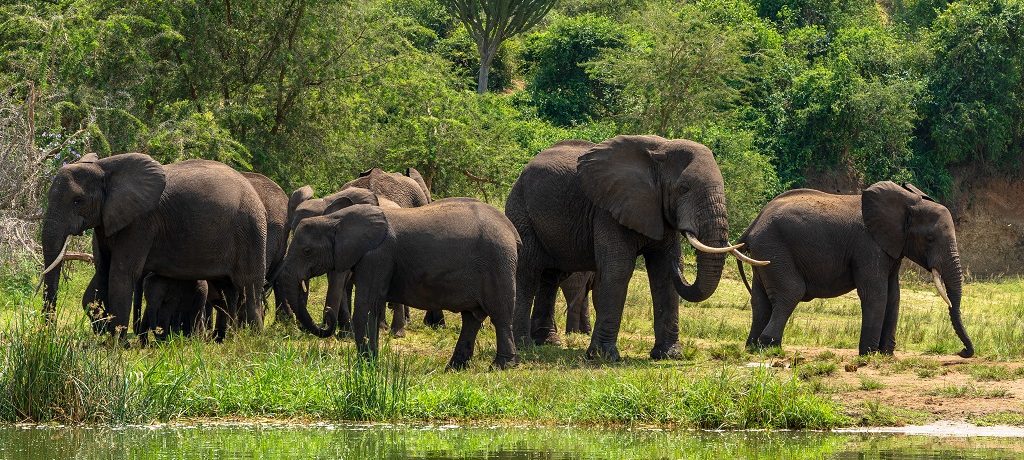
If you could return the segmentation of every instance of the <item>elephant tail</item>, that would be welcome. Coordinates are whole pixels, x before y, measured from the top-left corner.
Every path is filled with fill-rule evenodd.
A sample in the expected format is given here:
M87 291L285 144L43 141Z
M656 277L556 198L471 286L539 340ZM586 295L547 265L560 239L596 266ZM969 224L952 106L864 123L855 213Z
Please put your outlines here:
M752 290L751 286L748 281L746 276L742 261L736 258L737 267L741 278L748 292L748 294L752 295Z

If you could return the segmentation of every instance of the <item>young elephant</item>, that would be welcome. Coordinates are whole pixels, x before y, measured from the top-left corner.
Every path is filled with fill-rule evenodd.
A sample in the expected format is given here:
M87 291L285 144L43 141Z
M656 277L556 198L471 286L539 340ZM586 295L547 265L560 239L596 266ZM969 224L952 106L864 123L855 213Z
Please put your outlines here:
M862 317L859 352L892 354L896 345L895 334L900 301L899 276L901 261L905 257L930 271L940 294L947 304L953 328L964 346L960 357L971 357L975 351L962 323L960 311L962 276L953 221L948 210L910 184L900 185L887 181L877 183L864 190L863 195L834 195L806 189L788 191L769 202L739 240L755 258L772 260L770 265L754 268L753 285L750 289L753 318L747 341L749 347L781 345L784 327L798 302L839 296L856 289L861 301Z
M148 339L148 334L151 330L158 341L165 340L168 334L177 333L190 337L196 329L204 327L203 315L208 297L208 286L206 281L186 281L170 279L154 274L150 274L144 278L144 294L146 302L145 312L141 320L141 327L135 331L144 345Z
M326 317L326 328L318 327L309 316L302 287L309 278L333 271L351 271L356 288L356 297L352 324L358 349L363 353L375 354L378 346L377 322L387 302L396 302L429 310L448 309L462 314L462 329L448 368L461 370L472 356L476 337L483 320L489 316L497 333L497 352L493 365L501 369L516 362L516 354L511 325L515 295L515 272L521 240L511 222L498 210L477 200L459 198L441 200L421 207L391 209L365 205L355 205L324 216L305 219L299 223L289 248L281 275L287 299L305 329L319 337L330 337L335 331L337 322L332 314Z
M389 208L400 208L398 204L365 188L351 187L322 198L312 198L313 192L311 187L305 186L292 193L289 208L289 228L293 232L301 221L308 218L325 215L356 204L365 204ZM340 319L339 325L342 332L350 331L352 283L348 272L328 272L328 287L324 311L324 315L334 315ZM390 333L396 337L404 337L409 314L408 307L401 304L391 304L393 315ZM386 319L382 315L379 328L387 328Z

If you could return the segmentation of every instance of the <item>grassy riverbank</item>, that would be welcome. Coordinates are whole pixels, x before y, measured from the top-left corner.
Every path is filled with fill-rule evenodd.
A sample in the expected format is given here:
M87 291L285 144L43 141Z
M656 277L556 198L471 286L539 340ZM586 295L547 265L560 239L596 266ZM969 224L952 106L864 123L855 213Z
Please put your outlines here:
M244 332L232 335L224 345L179 339L160 346L122 350L103 343L89 332L76 301L88 279L85 269L73 273L61 296L61 320L57 327L42 327L38 320L38 303L8 280L0 301L0 421L29 421L138 423L199 418L230 419L383 420L409 422L556 425L648 425L712 428L825 428L854 425L898 424L949 418L985 423L1024 424L1024 373L1019 362L1024 356L1024 281L968 283L964 298L965 323L975 342L979 358L964 361L951 354L961 349L948 324L943 303L929 286L906 280L896 358L854 356L860 321L855 296L801 304L788 328L785 350L754 355L741 350L750 320L746 292L738 281L727 278L709 302L681 307L681 335L686 355L684 360L652 362L646 356L652 342L650 300L643 271L633 278L620 340L622 363L589 362L582 358L589 338L581 335L566 336L563 346L521 350L525 363L510 371L488 371L494 351L494 329L483 328L469 370L456 373L442 371L458 337L458 317L448 315L449 328L436 331L421 326L422 313L415 311L409 336L386 341L382 359L376 366L359 365L349 341L319 340L288 325L270 325L262 335ZM323 283L313 283L313 299L323 294Z

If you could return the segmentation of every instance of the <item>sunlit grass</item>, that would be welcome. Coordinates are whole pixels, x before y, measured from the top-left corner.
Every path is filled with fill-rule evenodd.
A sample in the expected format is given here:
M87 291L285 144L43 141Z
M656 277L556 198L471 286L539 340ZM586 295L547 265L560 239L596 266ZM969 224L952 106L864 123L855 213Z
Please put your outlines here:
M583 358L590 337L578 334L565 336L561 347L533 347L521 350L522 365L506 372L488 369L496 348L493 329L488 321L482 329L469 368L461 372L443 371L458 338L459 316L448 314L449 327L436 331L422 325L423 312L414 310L407 338L382 337L382 359L374 364L357 360L351 340L317 339L289 325L270 324L264 332L233 331L224 344L176 337L158 347L121 349L91 334L78 301L91 272L78 269L61 285L59 327L40 327L38 297L26 296L23 288L0 290L0 347L7 351L0 372L0 419L11 421L41 420L127 423L184 418L279 418L606 425L630 424L715 428L827 428L851 423L892 424L907 417L867 403L844 410L833 398L845 388L871 390L886 386L872 377L837 386L827 380L862 366L886 374L909 374L930 379L944 371L935 360L917 353L953 354L960 349L941 300L930 286L909 276L905 278L896 358L877 356L841 359L835 352L856 349L860 325L859 303L854 295L799 304L786 333L783 348L751 354L742 347L750 324L749 295L731 271L708 302L680 305L680 339L685 359L653 362L647 356L653 344L653 314L645 272L638 270L631 283L619 341L622 363L591 362ZM967 284L964 297L964 321L982 361L1024 358L1023 326L1014 328L1024 312L1024 282L1017 279ZM984 363L966 370L978 381L1007 380L1021 374ZM311 282L311 311L317 317L326 286L324 280ZM794 369L747 367L746 362L767 363L782 359L794 361ZM999 397L993 389L965 393L966 397ZM560 297L556 306L559 328L563 329L565 308ZM824 347L831 349L801 355L802 346Z

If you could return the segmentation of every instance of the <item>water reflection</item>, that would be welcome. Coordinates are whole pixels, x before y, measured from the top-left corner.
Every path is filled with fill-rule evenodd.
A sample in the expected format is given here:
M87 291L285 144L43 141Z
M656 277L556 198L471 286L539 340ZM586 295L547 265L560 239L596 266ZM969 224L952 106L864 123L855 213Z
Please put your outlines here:
M771 459L983 459L1016 458L1024 456L1024 439L933 437L887 435L808 433L710 433L675 431L624 430L485 428L436 429L398 427L318 426L308 427L240 426L220 427L110 428L0 428L0 458L21 459L153 459L176 458L192 459L277 458L490 459L710 459L733 458Z

